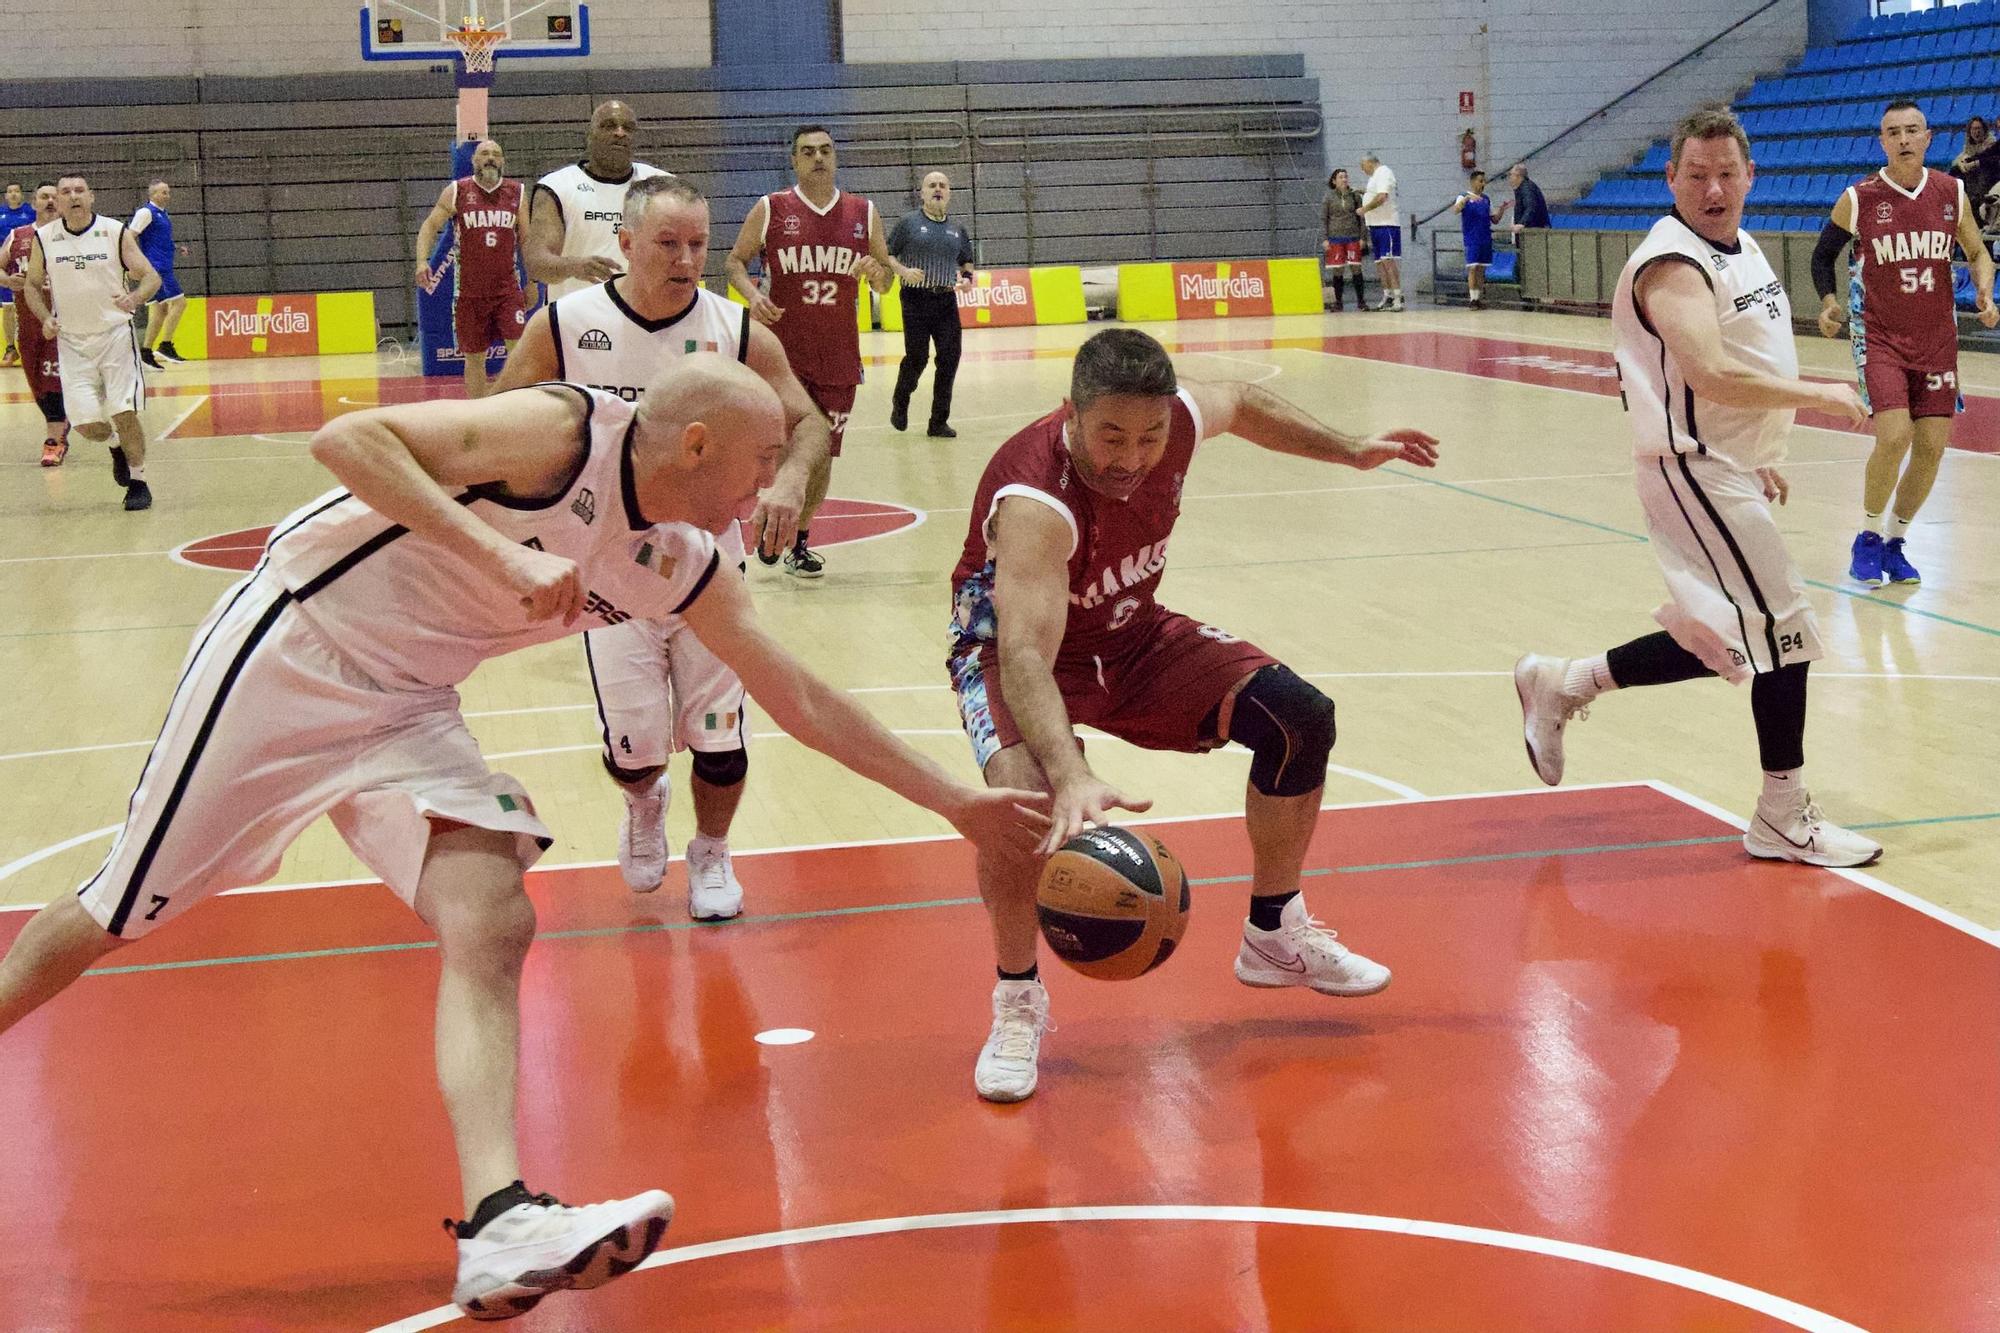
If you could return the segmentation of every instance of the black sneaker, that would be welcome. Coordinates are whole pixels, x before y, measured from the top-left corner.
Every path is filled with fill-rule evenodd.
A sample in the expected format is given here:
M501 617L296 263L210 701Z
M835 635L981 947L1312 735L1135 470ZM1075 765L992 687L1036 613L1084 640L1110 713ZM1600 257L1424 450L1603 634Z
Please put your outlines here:
M131 481L129 466L123 449L119 446L110 446L110 451L114 482L121 487L130 487Z
M908 411L907 404L893 404L890 419L891 427L899 432L906 431L908 423Z
M779 562L780 556L776 554L767 554L759 547L756 552L756 557L760 563L766 566L776 566Z
M163 341L157 345L155 350L158 356L174 362L185 362L186 360L177 350L171 341Z
M156 358L152 349L142 348L140 352L140 359L147 366L154 369L164 369Z
M926 433L930 438L949 439L957 439L957 432L947 424L932 424Z
M824 560L815 552L805 547L796 547L784 556L783 563L786 571L796 577L809 579L822 577L824 570Z
M128 512L147 510L152 506L152 495L145 480L136 480L127 485L123 508Z

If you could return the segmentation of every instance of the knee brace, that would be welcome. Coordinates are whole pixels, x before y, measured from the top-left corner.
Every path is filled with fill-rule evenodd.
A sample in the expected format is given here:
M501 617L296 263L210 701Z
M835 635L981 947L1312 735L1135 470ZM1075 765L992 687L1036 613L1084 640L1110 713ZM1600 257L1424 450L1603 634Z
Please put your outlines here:
M51 424L65 420L66 413L64 400L60 391L36 394L36 403L46 422Z
M1309 793L1323 785L1328 758L1336 740L1335 703L1281 664L1259 670L1236 695L1228 737L1246 746L1254 753L1249 782L1263 795L1288 798Z
M694 751L692 755L692 774L706 784L717 787L731 787L743 782L747 774L748 762L747 749L740 748L721 752Z

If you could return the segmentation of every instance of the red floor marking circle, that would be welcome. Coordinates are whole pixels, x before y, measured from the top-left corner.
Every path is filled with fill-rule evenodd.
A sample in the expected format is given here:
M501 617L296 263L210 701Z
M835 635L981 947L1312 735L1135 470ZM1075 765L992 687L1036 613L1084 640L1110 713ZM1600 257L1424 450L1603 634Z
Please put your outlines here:
M170 553L173 558L183 563L233 572L249 571L261 555L265 541L272 529L269 524L208 537L184 544Z
M827 547L872 539L917 525L924 517L921 513L901 505L830 497L824 502L813 523L811 543L816 547ZM170 555L182 563L232 572L246 572L256 564L272 526L266 525L201 538L176 548Z

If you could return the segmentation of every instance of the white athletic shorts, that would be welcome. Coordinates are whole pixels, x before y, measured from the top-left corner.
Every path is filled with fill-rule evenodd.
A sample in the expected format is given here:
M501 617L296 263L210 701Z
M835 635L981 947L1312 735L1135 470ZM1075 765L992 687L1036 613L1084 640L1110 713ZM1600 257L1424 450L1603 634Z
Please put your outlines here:
M1818 660L1824 655L1820 630L1803 581L1786 549L1757 476L1707 455L1643 456L1637 460L1636 481L1653 547L1672 599L1654 611L1655 618L1679 644L1724 678L1736 684L1782 666Z
M145 394L137 337L130 325L76 337L65 331L58 335L58 358L67 418L72 425L108 422L116 415L142 410Z
M455 689L389 690L374 682L337 649L276 579L255 572L226 594L198 631L158 739L147 758L124 825L102 867L78 892L85 909L113 935L136 939L214 893L267 880L277 869L283 852L315 818L327 813L355 855L407 903L413 903L435 818L511 833L522 869L535 863L552 839L516 780L488 769L461 716Z
M585 633L584 641L608 762L626 770L661 766L679 749L721 754L743 748L747 737L746 695L740 680L676 616L659 620L635 619ZM739 525L733 524L716 542L723 562L735 561L740 573L747 557Z

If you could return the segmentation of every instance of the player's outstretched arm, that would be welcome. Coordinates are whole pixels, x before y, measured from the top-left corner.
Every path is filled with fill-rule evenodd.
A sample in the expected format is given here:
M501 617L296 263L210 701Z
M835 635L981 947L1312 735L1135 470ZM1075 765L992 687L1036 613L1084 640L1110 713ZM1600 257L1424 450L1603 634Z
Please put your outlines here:
M460 555L518 594L530 616L574 622L581 609L582 589L578 569L570 560L516 543L476 517L453 497L471 486L498 485L514 498L544 498L559 494L574 472L584 448L584 409L578 394L567 390L529 390L466 401L436 401L379 407L337 418L314 434L310 452L357 498L384 517Z
M493 385L492 393L496 394L559 378L560 368L548 314L548 306L544 306L531 317Z
M128 228L120 233L121 258L127 274L137 280L137 285L113 302L121 309L128 313L136 312L155 296L163 283L160 276L143 254L136 235Z
M750 523L753 543L767 555L775 557L794 542L810 476L823 463L831 449L831 426L792 371L780 341L768 328L754 320L750 322L745 362L777 392L785 414L788 439L773 485L761 493Z
M1051 824L1038 851L1051 853L1089 824L1103 824L1114 807L1143 812L1151 801L1130 797L1111 787L1091 771L1076 743L1054 669L1066 627L1068 608L1068 559L1075 538L1063 515L1038 500L1012 495L1001 500L991 521L999 666L1002 692L1028 749L1040 765L1052 791Z
M1037 842L1047 825L1045 795L1010 789L981 790L955 780L938 765L911 749L845 694L822 681L766 633L756 621L747 591L739 578L711 578L694 602L681 611L684 621L710 651L739 676L748 692L788 734L906 799L943 816L966 838L992 850L1018 853Z
M416 242L415 276L419 285L427 280L430 272L429 257L444 227L455 215L457 182L448 182L442 188L438 198L420 226Z
M1182 387L1189 393L1200 413L1204 439L1230 433L1275 452L1367 470L1395 460L1422 467L1435 467L1439 442L1424 432L1401 428L1366 437L1348 435L1315 418L1288 401L1255 384L1240 382L1204 383L1183 381Z
M1773 375L1730 357L1723 343L1713 296L1704 273L1691 262L1668 260L1655 263L1638 275L1633 297L1696 395L1720 405L1758 410L1810 409L1828 412L1859 425L1868 418L1852 384L1814 383Z

